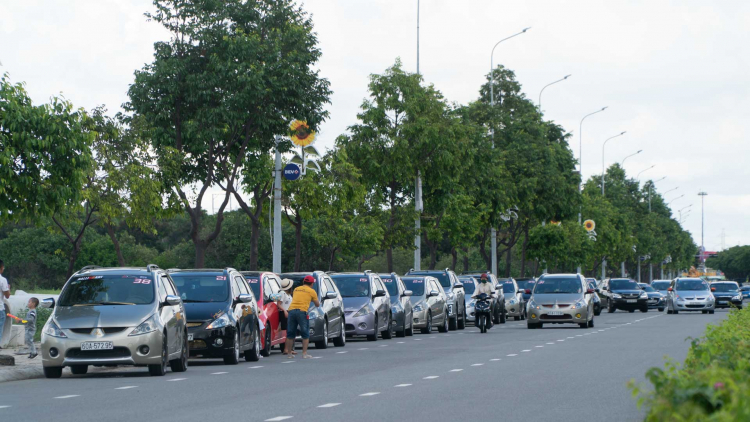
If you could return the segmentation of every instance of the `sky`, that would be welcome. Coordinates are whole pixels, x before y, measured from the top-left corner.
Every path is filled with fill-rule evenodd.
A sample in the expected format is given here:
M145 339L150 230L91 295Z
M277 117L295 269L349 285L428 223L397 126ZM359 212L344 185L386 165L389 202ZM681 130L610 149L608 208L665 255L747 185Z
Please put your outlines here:
M625 169L631 177L646 169L639 180L666 178L655 185L666 196L676 217L679 209L691 206L683 224L701 244L701 202L697 192L705 191L705 244L708 251L750 242L750 224L747 219L750 202L750 149L748 123L750 108L750 29L750 2L728 0L720 2L651 0L571 1L420 0L419 70L427 83L433 84L449 101L464 104L474 100L490 68L490 53L496 42L531 26L527 32L497 46L494 61L515 71L526 95L537 103L542 87L571 73L571 78L546 88L541 102L547 119L555 121L571 133L570 144L577 158L581 140L583 178L601 173L603 140L624 131L628 133L608 142L603 161L608 166L639 150L643 151L624 162ZM76 106L90 109L104 103L113 114L121 110L135 71L152 60L153 43L170 37L156 22L148 22L142 13L154 9L150 0L28 0L0 2L0 72L9 72L12 82L24 81L33 100L38 104L61 94ZM335 138L356 122L356 115L367 94L368 75L382 72L400 57L406 70L417 71L417 0L309 0L301 4L312 15L323 56L318 65L322 75L331 81L330 117L320 128L315 146L331 148ZM607 105L606 111L587 118L580 133L580 118Z

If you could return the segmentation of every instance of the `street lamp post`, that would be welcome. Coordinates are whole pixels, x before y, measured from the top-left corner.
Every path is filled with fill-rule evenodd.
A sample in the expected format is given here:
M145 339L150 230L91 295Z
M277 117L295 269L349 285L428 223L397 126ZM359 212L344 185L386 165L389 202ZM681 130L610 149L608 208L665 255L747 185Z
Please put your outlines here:
M602 188L602 194L604 197L605 193L605 157L604 155L605 149L607 142L613 139L623 135L627 132L625 131L621 132L621 133L611 137L605 140L602 149L602 178L601 182Z
M685 196L683 195L685 194L681 195L677 197L670 201L667 205L669 207L673 201L674 202L676 200L681 198Z
M651 165L653 166L647 168L643 170L638 173L637 172L636 180L639 180L640 175L644 172L649 170L655 167L655 165Z
M629 158L639 154L644 150L638 150L637 152L627 156L623 159L621 163L621 167L625 166L624 165L624 162Z
M666 176L654 181L650 181L649 185L648 200L649 213L651 213L651 193L653 186L655 183L665 179L667 177Z
M507 40L527 32L532 27L526 27L522 31L500 40L494 45L491 52L490 83L490 92L491 96L490 100L490 104L493 109L495 104L494 99L494 52L496 47L501 43ZM491 251L492 255L491 260L491 271L493 275L497 275L497 231L494 225L491 229ZM491 128L492 146L494 149L494 128Z
M539 108L541 112L541 104L542 94L546 88L552 85L563 81L569 78L573 74L568 74L562 78L546 85L541 89L539 96Z
M705 255L704 234L704 200L707 195L706 191L702 191L697 194L701 197L701 257L700 257L702 269L705 273L705 259L706 253Z

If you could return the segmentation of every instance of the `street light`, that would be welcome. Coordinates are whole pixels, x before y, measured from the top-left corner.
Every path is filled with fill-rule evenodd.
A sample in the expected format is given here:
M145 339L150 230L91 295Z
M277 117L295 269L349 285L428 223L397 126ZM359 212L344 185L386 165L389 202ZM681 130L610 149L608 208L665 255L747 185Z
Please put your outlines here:
M601 109L586 115L581 119L579 126L579 173L581 177L579 181L579 194L582 190L582 128L583 121L588 117L606 110L609 106L606 106L601 108ZM582 222L582 206L579 205L578 222L579 226ZM577 273L580 274L581 270L580 264L577 268Z
M604 197L605 191L605 160L604 155L605 147L608 141L623 135L627 132L625 131L624 131L619 134L611 137L605 140L602 149L602 194Z
M499 41L494 45L491 52L490 83L490 92L491 94L490 103L493 108L495 104L494 99L494 52L496 47L501 43L507 40L527 32L532 27L527 27L518 33L514 34ZM491 248L492 252L491 265L491 271L495 276L497 273L497 238L496 229L493 225L491 229ZM494 128L491 129L492 145L494 149ZM416 262L416 255L415 260Z
M649 213L651 213L651 196L652 188L655 183L665 179L667 177L665 176L655 181L650 181L649 186L648 199Z
M639 154L644 150L638 150L637 152L627 156L623 159L621 163L621 167L625 166L624 165L624 162L629 158Z
M663 194L662 192L662 196L666 195L668 193L678 189L679 187L680 186L676 187L664 192Z
M701 256L700 258L703 271L705 271L705 255L704 232L704 201L707 194L705 191L702 191L697 194L701 197Z
M639 178L642 173L655 167L655 165L651 165L653 166L647 168L643 170L638 173L637 172L636 180L639 180Z
M568 74L562 78L546 85L541 89L539 96L539 108L541 112L541 100L543 91L548 87L552 85L563 81L569 78L573 74Z
M685 196L683 195L685 194L681 195L675 198L667 204L667 206L671 206L669 205L676 200L681 198Z

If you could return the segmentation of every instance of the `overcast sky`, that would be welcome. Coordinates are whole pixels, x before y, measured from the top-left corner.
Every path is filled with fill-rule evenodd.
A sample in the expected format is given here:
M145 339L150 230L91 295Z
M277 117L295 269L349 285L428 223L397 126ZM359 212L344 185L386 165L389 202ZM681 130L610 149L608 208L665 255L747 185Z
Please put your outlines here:
M605 157L607 166L639 150L643 152L627 160L625 167L631 176L653 165L640 179L668 177L656 185L661 192L680 187L667 195L667 200L685 195L672 203L673 211L694 204L684 224L700 245L701 221L699 190L706 191L705 243L708 250L720 249L723 229L727 246L750 243L750 225L747 218L750 207L750 146L747 127L750 108L750 58L748 54L750 1L574 1L421 0L420 69L426 81L435 85L451 102L466 103L475 99L489 69L491 49L496 42L529 26L529 32L498 45L494 60L514 70L527 95L536 102L543 86L570 73L570 79L545 89L542 103L547 118L558 122L573 134L571 146L578 157L579 123L582 116L608 105L609 109L587 119L583 128L583 177L602 172L602 141L624 130L627 134L608 143ZM76 106L89 109L104 103L112 113L120 110L135 69L152 60L153 43L169 36L157 23L147 22L142 13L153 8L150 0L28 0L0 2L0 72L9 72L12 81L24 81L35 103L61 93ZM353 123L366 92L369 73L381 73L400 56L407 70L416 71L417 0L309 0L303 5L313 16L323 55L320 65L321 74L330 80L333 92L329 119L321 128L316 145L327 147Z

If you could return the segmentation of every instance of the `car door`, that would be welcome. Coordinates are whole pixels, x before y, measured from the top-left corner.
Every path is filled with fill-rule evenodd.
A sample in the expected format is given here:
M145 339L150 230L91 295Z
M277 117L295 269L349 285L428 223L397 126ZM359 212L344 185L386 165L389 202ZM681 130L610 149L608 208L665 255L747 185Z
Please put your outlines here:
M450 276L452 281L451 286L451 291L453 291L456 298L456 316L460 313L463 314L465 306L465 292L463 288L457 288L456 285L462 285L458 277L453 271L449 271Z
M598 294L599 295L602 306L607 306L608 304L608 295L609 279L604 279L603 281L602 279L600 290Z
M673 311L674 309L674 297L675 293L674 291L676 284L676 280L672 280L668 289L667 294L668 303L670 306Z
M265 306L265 310L267 318L267 322L271 325L271 337L272 343L280 339L286 335L281 331L280 318L281 311L276 303L270 300L267 304L264 299ZM281 292L280 281L276 275L268 274L265 277L265 282L266 288L270 295L271 295Z
M326 302L329 302L330 309L329 316L329 335L338 335L343 327L341 323L343 316L343 310L340 297L333 281L327 276L324 279L327 292L331 292L336 293L336 297L331 299L325 299Z
M319 277L319 301L322 308L326 316L326 318L329 322L329 336L330 334L330 323L332 315L335 312L333 308L333 301L324 299L328 292L328 288L325 282L326 277Z
M169 293L167 292L166 284L160 275L155 275L155 281L157 288L159 301L160 315L167 331L167 342L168 354L171 354L180 349L180 343L181 337L177 331L177 318L176 314L178 309L166 302L166 298Z
M439 318L441 312L440 305L440 298L439 294L435 296L430 296L427 300L433 320L437 317ZM432 278L425 278L425 290L426 288L425 295L427 296L430 292L437 291L437 289Z
M181 351L182 345L185 340L187 330L186 325L187 327L184 305L181 300L178 305L172 306L173 310L175 313L175 335L173 336L175 340L176 351ZM180 297L179 293L176 288L172 279L166 274L162 274L161 279L164 285L168 295Z
M379 310L379 315L383 315L382 322L382 331L388 328L390 313L390 300L386 289L381 279L377 276L373 276L373 280L376 287L376 291L381 290L385 292L384 296L373 298L376 302L378 311Z
M230 284L231 287L233 308L234 315L239 324L240 330L240 349L244 350L246 345L250 344L252 338L255 313L251 303L244 303L239 300L239 294L246 294L249 289L246 285L244 293L242 287L244 280L240 274L230 274L232 282Z

